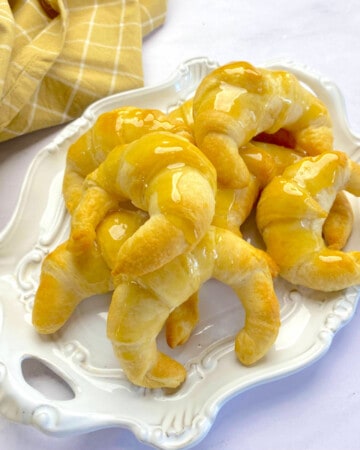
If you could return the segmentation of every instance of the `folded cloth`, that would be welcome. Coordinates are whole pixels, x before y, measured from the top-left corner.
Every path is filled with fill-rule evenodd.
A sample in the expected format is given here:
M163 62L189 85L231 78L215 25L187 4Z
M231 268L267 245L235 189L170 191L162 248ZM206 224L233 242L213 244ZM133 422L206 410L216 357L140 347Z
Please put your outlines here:
M0 142L39 129L67 122L81 115L85 108L97 99L122 91L137 88L143 86L142 55L142 38L162 24L165 20L166 8L166 0L14 0L0 1Z

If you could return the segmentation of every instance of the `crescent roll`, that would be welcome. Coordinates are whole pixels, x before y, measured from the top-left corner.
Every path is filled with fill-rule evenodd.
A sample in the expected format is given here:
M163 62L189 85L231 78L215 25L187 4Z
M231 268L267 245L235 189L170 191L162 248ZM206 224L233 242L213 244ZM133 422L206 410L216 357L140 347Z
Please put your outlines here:
M246 365L253 364L265 355L274 343L280 327L280 319L279 304L274 291L272 278L278 269L265 253L255 248L230 231L212 226L203 238L193 250L182 254L157 270L139 277L119 277L116 281L116 286L109 309L108 324L108 336L112 343L120 364L127 376L134 384L150 388L169 387L173 388L178 386L184 381L186 374L185 368L179 363L157 349L156 339L172 312L197 292L205 281L214 278L230 286L237 295L245 311L245 324L235 338L235 352L240 362Z
M272 134L281 129L289 131L294 139L296 148L304 151L309 154L316 154L333 149L333 136L330 117L326 107L319 99L301 85L294 75L286 71L278 71L255 67L249 63L240 61L225 65L213 71L203 79L196 91L193 104L195 142L216 167L219 181L226 186L241 188L249 182L249 174L247 168L238 151L243 145L262 132Z
M200 150L187 140L168 132L150 133L127 145L115 147L109 154L104 162L93 172L87 176L85 189L78 206L74 212L72 218L69 248L76 253L85 252L94 240L96 228L108 211L117 208L118 202L130 200L136 207L149 213L149 219L123 246L113 270L114 274L120 273L137 274L149 272L161 266L183 252L191 249L199 242L212 222L215 208L216 180L216 172L213 166Z
M326 245L323 238L323 226L339 191L344 189L351 191L355 195L360 196L359 183L359 166L348 158L346 154L339 152L327 152L314 157L308 157L288 167L281 176L276 177L266 186L261 195L257 207L256 215L257 225L265 243L267 251L279 266L279 272L282 277L293 283L324 291L335 291L360 283L360 251L346 252L337 250Z
M146 109L130 106L126 106L103 113L99 116L93 126L70 146L67 153L65 170L63 182L63 193L67 209L71 215L79 202L83 191L83 182L87 175L96 169L106 158L109 153L115 146L127 144L136 140L145 134L157 131L168 131L192 141L191 129L179 118L171 117L156 109Z

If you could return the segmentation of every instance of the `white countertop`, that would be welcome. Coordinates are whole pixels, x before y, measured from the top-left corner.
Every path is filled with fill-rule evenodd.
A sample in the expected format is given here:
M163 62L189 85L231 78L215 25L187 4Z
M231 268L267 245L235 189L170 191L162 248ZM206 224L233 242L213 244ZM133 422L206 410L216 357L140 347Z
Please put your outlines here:
M150 86L161 83L184 61L194 57L206 56L222 64L234 60L247 60L255 65L276 59L291 60L310 67L336 83L344 97L350 125L354 131L360 132L360 86L359 82L360 64L360 8L357 2L302 0L272 2L231 0L224 2L211 2L203 0L169 0L167 20L164 26L145 39L143 50L145 85ZM351 322L337 333L331 347L324 357L312 365L291 376L259 386L240 394L223 405L210 432L195 449L290 450L353 450L359 447L360 397L360 368L358 347L360 340L359 312L356 312ZM94 449L115 450L145 449L149 447L138 442L131 432L124 429L107 429L76 436L57 438L45 435L33 428L10 422L0 416L0 448L15 450L51 449L56 450L90 450ZM62 127L41 131L0 144L0 230L4 227L13 213L27 168L38 151L55 136ZM0 399L3 394L0 388Z

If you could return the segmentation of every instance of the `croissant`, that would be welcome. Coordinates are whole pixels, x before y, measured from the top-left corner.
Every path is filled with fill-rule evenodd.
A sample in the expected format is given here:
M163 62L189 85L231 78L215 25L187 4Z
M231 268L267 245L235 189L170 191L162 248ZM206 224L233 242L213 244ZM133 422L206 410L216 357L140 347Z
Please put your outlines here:
M330 116L324 104L316 97L301 85L294 75L288 72L257 68L246 62L234 62L214 70L204 78L196 90L193 102L194 128L195 143L208 157L217 169L219 181L226 186L240 188L249 182L249 173L245 164L238 152L239 148L264 131L271 135L283 128L292 134L296 148L311 154L317 154L332 149L333 139Z
M35 296L32 314L32 322L36 330L42 334L50 334L55 332L63 326L81 301L93 295L107 293L113 289L111 272L95 244L91 248L87 255L75 255L67 249L66 241L47 255L42 264L39 285Z
M155 131L168 131L192 140L191 131L180 118L170 117L157 109L144 109L131 106L126 106L101 114L97 119L94 125L68 148L63 184L63 193L67 209L72 214L81 197L84 178L98 167L106 158L109 153L115 146L129 143L148 133Z
M279 266L279 272L282 277L293 283L324 291L335 291L360 283L360 252L345 252L326 246L322 235L324 223L338 192L344 189L356 196L360 196L360 166L354 162L344 153L334 151L311 157L307 157L288 167L281 176L275 177L265 188L262 192L257 206L256 217L257 226L264 240L267 251Z
M276 339L280 325L279 303L274 291L272 279L277 269L265 253L255 248L241 238L230 231L211 226L203 238L193 250L180 255L157 270L139 277L119 277L116 281L116 285L109 310L107 332L119 360L120 364L130 381L137 385L150 388L169 387L173 388L178 386L184 381L186 374L185 368L179 363L157 349L156 338L172 312L197 292L204 282L212 277L232 287L244 307L246 317L244 326L235 339L235 351L240 362L246 365L253 364L265 355Z
M256 178L258 185L258 193L276 176L282 174L286 167L302 159L306 154L297 150L293 150L285 147L279 144L274 144L252 141L252 145L247 145L241 148L241 153L243 158L250 171ZM348 198L344 192L338 192L323 226L323 236L327 246L336 249L341 249L345 246L353 228L354 217L351 205Z
M87 254L76 255L68 250L66 242L61 244L46 256L42 264L39 285L35 295L32 317L32 322L37 331L42 334L50 334L59 330L67 321L79 303L90 296L107 293L113 290L113 279L110 271L115 265L117 253L121 246L148 218L146 213L126 205L127 207L108 214L97 228L97 240ZM189 337L198 320L198 294L194 293L182 306L182 310L171 312L168 321L170 325L167 331L167 342L172 348L185 342L178 341ZM190 327L188 330L183 327Z
M97 230L97 240L86 254L76 255L68 250L67 241L61 244L46 256L42 264L38 289L35 295L32 317L32 323L38 332L44 334L54 333L65 324L79 303L83 300L94 295L107 293L113 290L114 286L111 271L115 260L114 243L119 247L148 219L147 214L134 208L126 208L107 215ZM101 248L98 242L101 238Z
M124 243L113 270L114 274L123 273L140 274L155 270L181 253L194 247L206 232L213 218L215 206L216 180L216 170L199 149L185 139L168 132L150 133L127 145L115 147L109 154L104 162L93 172L87 176L84 192L72 218L69 248L76 253L86 252L94 240L96 228L108 211L117 208L118 202L130 200L136 207L149 213L150 218L135 234Z
M199 296L198 292L194 292L186 301L175 308L169 315L165 324L165 332L167 344L172 348L174 348L187 342L199 321Z

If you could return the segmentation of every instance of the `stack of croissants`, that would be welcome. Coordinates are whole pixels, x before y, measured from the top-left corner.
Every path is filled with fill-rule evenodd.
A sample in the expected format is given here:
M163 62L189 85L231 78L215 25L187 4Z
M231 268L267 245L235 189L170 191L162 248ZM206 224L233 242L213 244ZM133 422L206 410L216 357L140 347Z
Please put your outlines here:
M63 327L81 300L94 295L113 292L107 318L107 335L126 377L132 384L148 388L176 388L186 380L186 367L157 349L156 339L163 328L170 348L185 344L199 321L199 290L211 277L232 288L242 305L245 315L244 325L235 337L235 354L240 363L249 366L263 358L276 340L280 326L280 307L274 288L274 277L280 276L291 283L320 291L337 291L360 283L360 252L342 251L353 229L353 214L348 193L360 197L360 166L343 152L334 149L331 119L327 107L290 72L256 67L246 62L233 62L215 69L201 80L193 96L170 112L126 106L102 114L88 131L68 148L63 183L63 193L71 224L69 239L47 255L42 264L40 280L33 307L33 325L39 333L51 334ZM251 213L255 214L257 230L264 241L263 249L257 248L242 236L241 227Z

